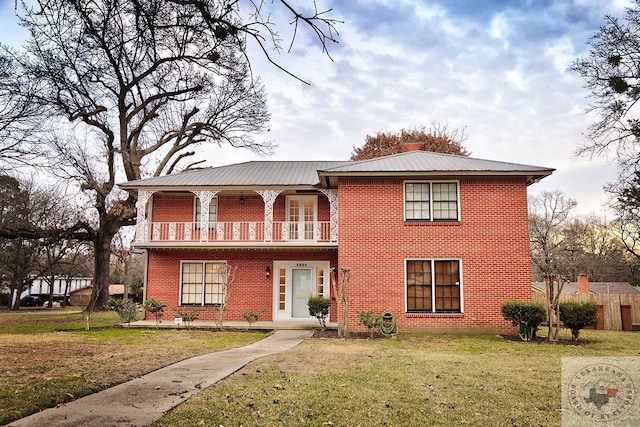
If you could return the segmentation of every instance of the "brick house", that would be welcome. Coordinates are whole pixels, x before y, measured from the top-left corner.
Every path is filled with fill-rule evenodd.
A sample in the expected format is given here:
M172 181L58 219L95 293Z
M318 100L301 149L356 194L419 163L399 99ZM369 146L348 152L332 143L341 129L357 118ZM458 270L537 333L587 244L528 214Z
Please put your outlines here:
M315 322L308 314L307 299L309 295L333 296L330 284L330 269L347 267L351 270L349 313L350 330L358 329L358 311L392 311L400 331L503 331L511 327L502 319L500 306L505 299L531 300L527 186L553 173L553 169L420 151L413 151L365 161L259 161L236 164L129 182L120 186L139 195L135 247L147 250L146 296L167 303L167 313L180 306L200 307L200 319L212 319L228 267L235 268L225 320L241 320L243 311L264 311L260 320L285 322L293 320ZM336 321L335 302L329 318Z

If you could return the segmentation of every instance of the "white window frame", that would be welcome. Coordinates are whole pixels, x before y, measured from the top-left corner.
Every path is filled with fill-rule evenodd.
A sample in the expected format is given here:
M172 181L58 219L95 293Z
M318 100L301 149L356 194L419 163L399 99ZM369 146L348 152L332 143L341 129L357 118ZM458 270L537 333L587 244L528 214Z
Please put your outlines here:
M316 239L316 230L318 214L318 195L292 195L290 196L286 196L286 221L290 224L294 224L290 219L290 204L291 200L299 200L301 211L300 210L301 218L297 223L298 225L297 229L298 237L297 239L292 239L290 235L288 240L299 240L312 241ZM312 236L311 239L306 239L305 236L306 232L305 225L307 222L304 221L304 202L307 200L313 200L313 206Z
M463 266L462 259L458 258L406 258L404 261L404 275L403 279L404 287L404 305L405 313L410 314L432 314L437 315L460 314L464 314L464 297L463 274ZM435 290L436 286L435 279L435 271L434 264L439 261L457 261L459 271L460 307L460 311L436 311L436 294ZM408 304L408 296L407 269L409 261L429 261L431 264L431 310L413 311L409 311Z
M226 272L229 267L227 261L221 260L183 260L180 264L180 272L178 294L179 306L193 306L197 307L212 306L219 306L222 302L219 300L224 298L226 276ZM201 299L200 303L183 303L183 294L184 296L183 288L184 284L183 281L184 265L187 264L202 264L201 289ZM224 281L220 283L223 288L223 293L217 293L214 295L220 295L217 302L211 303L207 303L206 292L207 289L205 280L206 274L206 264L217 264L225 266L225 274Z
M212 197L209 204L209 230L215 230L217 221L218 205L218 197ZM193 222L196 230L199 230L201 225L201 204L200 200L198 196L194 196L194 207L193 214L194 212ZM213 220L211 219L213 214ZM212 211L212 206L214 208Z
M403 192L403 217L405 222L460 222L460 180L404 180L402 188ZM446 218L448 219L434 219L434 212L433 205L434 207L433 192L433 184L456 184L456 218L454 219ZM407 184L429 184L429 219L417 218L407 218L407 195L406 188Z

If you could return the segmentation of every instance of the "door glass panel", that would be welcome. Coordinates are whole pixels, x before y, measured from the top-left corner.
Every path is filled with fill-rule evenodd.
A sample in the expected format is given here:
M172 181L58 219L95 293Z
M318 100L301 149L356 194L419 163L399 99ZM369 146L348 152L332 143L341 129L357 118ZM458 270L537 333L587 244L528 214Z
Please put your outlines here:
M304 199L304 240L312 240L314 237L313 228L314 230L314 219L315 207L314 200L310 199Z
M298 224L300 221L300 199L289 199L289 219L288 217L289 224L289 238L293 240L299 239L298 232Z
M291 318L310 318L307 301L309 296L312 294L312 274L311 269L292 269L292 305Z

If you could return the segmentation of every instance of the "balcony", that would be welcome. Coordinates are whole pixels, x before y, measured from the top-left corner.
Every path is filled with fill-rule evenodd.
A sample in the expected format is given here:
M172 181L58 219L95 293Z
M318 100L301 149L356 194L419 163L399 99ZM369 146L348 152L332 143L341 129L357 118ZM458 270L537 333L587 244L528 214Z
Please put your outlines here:
M266 228L264 222L220 222L209 224L208 232L201 232L201 223L185 222L156 222L146 223L139 227L135 241L135 247L183 247L216 246L223 247L227 246L248 247L283 246L337 246L337 237L335 231L332 237L331 222L273 222L270 230Z

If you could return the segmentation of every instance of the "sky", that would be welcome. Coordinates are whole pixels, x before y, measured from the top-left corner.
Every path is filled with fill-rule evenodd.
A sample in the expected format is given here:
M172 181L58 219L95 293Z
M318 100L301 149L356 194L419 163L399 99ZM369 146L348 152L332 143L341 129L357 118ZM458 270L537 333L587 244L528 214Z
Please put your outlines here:
M624 0L316 0L318 10L333 9L327 15L343 22L337 24L339 43L328 45L331 58L323 54L317 41L309 31L299 31L290 52L288 42L291 35L290 19L274 14L273 19L282 34L283 52L269 52L278 63L310 84L305 84L275 69L253 45L250 52L254 74L260 77L266 89L271 120L268 138L278 144L274 153L265 160L347 160L355 147L362 146L367 135L439 124L464 131L467 138L463 144L471 153L471 157L555 168L553 175L529 187L529 195L558 190L578 202L576 213L603 215L606 196L603 187L616 178L616 165L606 157L592 159L575 157L576 148L586 141L584 135L594 118L585 113L590 101L581 76L566 70L572 61L587 53L589 40L603 23L604 14L622 16L630 1ZM19 45L24 36L15 25L14 0L0 0L0 42ZM208 165L213 166L263 159L245 150L219 148L209 154ZM295 6L312 4L311 0L289 1Z

